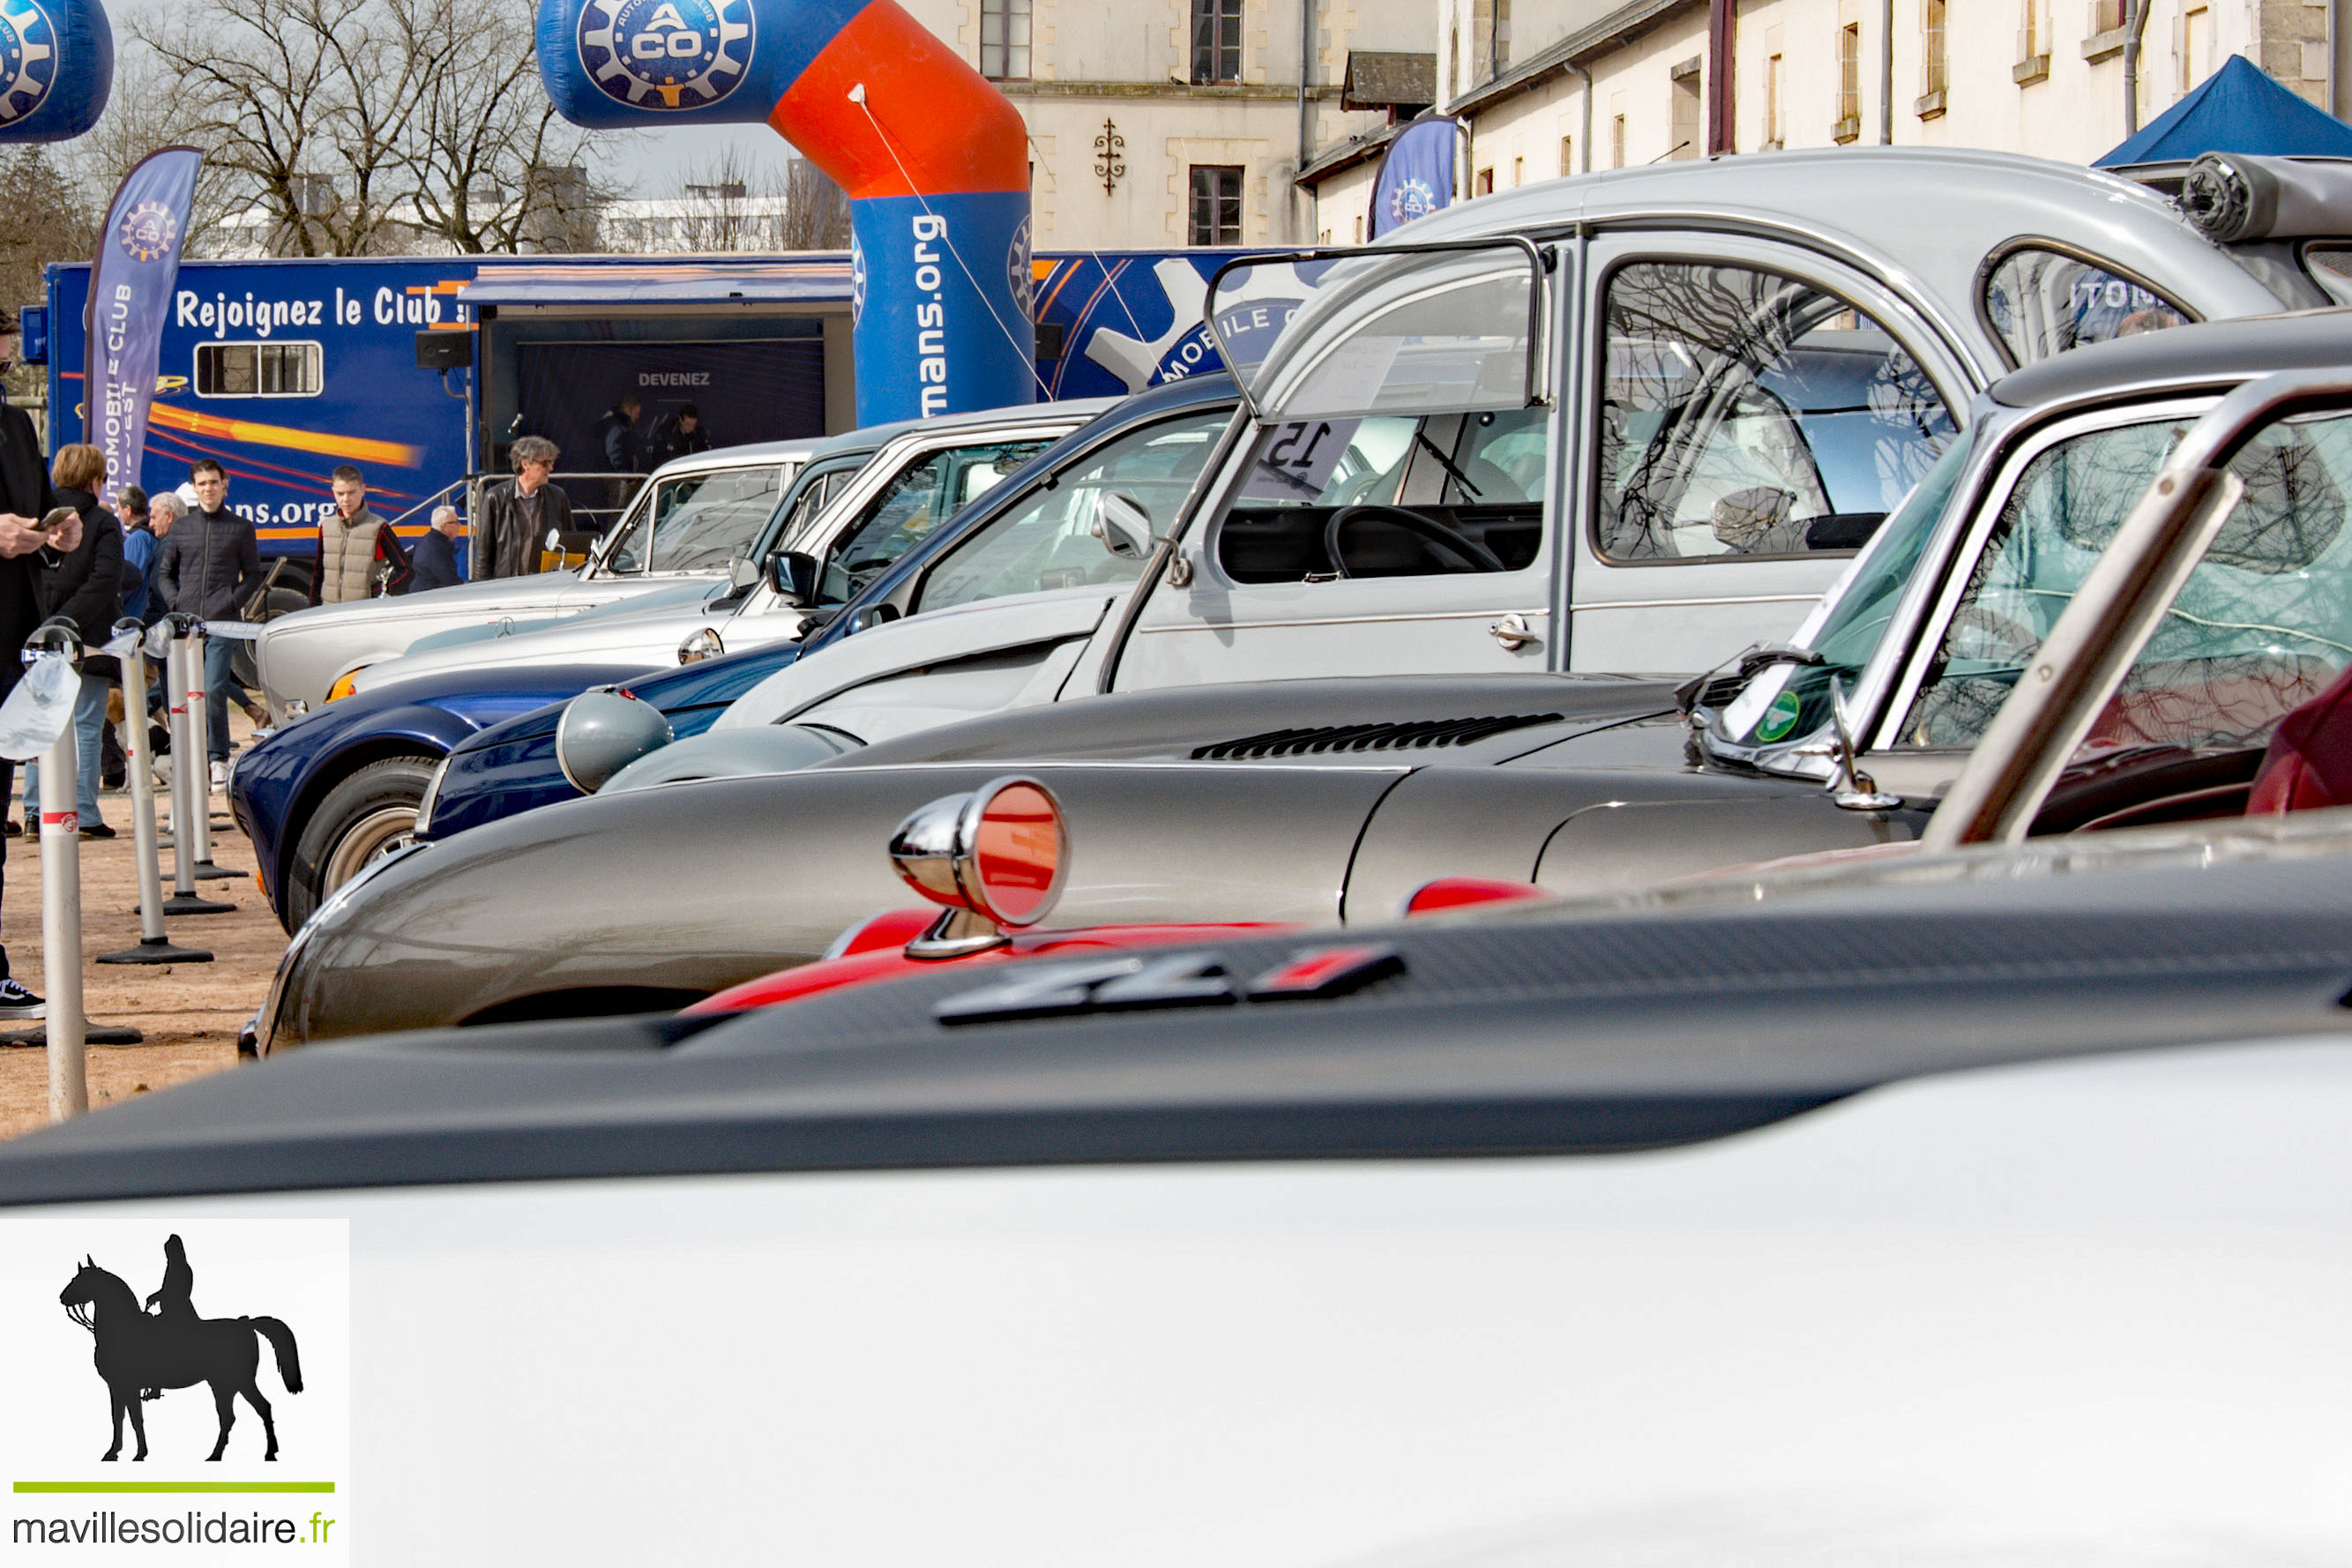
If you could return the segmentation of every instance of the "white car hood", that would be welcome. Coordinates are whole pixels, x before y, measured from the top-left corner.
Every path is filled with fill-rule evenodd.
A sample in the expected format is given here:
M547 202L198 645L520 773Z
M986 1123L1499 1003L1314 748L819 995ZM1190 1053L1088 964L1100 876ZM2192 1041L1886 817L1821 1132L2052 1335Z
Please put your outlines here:
M713 729L771 723L849 689L953 659L967 659L997 651L1091 636L1109 606L1127 597L1130 584L1055 590L986 600L968 605L919 615L869 628L769 677L727 709Z
M673 605L636 612L613 611L568 617L551 626L440 647L374 664L354 677L354 689L362 692L406 679L465 670L584 662L640 663L651 669L675 666L679 642L704 626L719 631L730 653L797 637L804 616L798 610L783 609L763 615L737 615L698 604L682 607Z

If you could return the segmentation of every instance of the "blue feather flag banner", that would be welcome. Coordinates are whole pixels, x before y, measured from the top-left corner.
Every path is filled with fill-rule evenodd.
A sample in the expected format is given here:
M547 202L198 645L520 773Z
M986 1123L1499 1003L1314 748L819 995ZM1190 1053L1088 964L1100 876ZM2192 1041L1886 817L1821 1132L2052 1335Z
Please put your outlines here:
M1394 140L1383 160L1375 181L1366 237L1377 238L1407 223L1449 205L1454 198L1461 122L1448 116L1413 121Z
M90 441L105 454L108 468L100 500L110 509L139 475L159 365L160 343L180 264L201 152L176 145L153 153L125 177L109 210L93 264L86 321L86 428Z

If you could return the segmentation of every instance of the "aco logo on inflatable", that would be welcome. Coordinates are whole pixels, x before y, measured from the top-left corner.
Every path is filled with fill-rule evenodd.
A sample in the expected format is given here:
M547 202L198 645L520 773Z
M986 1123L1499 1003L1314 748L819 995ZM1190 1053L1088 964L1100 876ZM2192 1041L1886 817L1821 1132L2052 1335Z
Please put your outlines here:
M579 56L584 72L606 96L633 108L659 110L703 110L720 101L744 81L755 40L751 0L588 0L577 23Z
M0 6L0 127L10 125L35 112L47 99L56 81L58 64L58 36L55 24L48 13L32 0L16 0L14 5Z

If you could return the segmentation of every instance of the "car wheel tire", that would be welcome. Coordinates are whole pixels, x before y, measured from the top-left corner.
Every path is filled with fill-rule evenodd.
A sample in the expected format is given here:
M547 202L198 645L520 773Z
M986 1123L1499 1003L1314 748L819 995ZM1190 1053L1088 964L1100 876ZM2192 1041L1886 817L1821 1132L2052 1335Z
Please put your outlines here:
M439 759L414 754L369 763L342 780L324 797L299 837L286 879L286 924L297 930L329 895L370 862L412 840L416 813Z

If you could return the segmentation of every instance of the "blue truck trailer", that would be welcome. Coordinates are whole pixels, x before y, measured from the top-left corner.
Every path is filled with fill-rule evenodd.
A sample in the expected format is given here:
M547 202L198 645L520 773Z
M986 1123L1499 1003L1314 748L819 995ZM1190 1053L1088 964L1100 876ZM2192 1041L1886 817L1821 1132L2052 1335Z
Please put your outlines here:
M639 396L641 430L691 403L717 444L835 434L855 423L851 270L845 253L779 256L279 258L184 262L163 332L157 388L140 484L151 491L178 486L199 457L218 459L232 479L231 501L257 521L265 556L282 558L305 587L333 468L350 462L365 473L378 507L413 536L427 525L429 503L478 471L504 471L510 442L528 432L557 440L570 472L604 471L598 418L626 392ZM1118 395L1219 364L1201 316L1209 277L1234 251L1044 253L1032 264L1039 399ZM51 447L83 439L87 265L48 267L44 304L26 313L26 359L46 364Z

